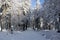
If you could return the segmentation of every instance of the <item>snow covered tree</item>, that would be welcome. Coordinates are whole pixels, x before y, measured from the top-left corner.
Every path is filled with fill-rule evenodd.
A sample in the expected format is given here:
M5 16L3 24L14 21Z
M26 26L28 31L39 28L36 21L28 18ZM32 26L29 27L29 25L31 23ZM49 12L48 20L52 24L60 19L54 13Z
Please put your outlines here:
M1 5L0 5L3 11L0 13L2 13L1 20L1 25L4 23L3 19L4 21L4 16L6 16L6 12L9 6L7 3L7 0L0 0L1 1ZM2 27L4 26L1 26L1 30L2 32ZM3 23L2 24L2 22L3 22Z
M26 16L29 14L30 4L30 0L11 0L12 8L11 14L12 12L11 16L12 14L12 19L11 17L12 21L12 24L18 26L16 27L19 28L18 25L19 23L19 26L22 22L22 20L23 20L28 17ZM15 23L16 24L14 24L14 23Z
M34 24L37 29L40 29L40 25L39 27L40 23L40 11L41 7L40 0L36 0L36 6L33 11L34 17L33 15L34 19ZM33 28L34 28L34 27L33 26Z
M60 7L59 3L60 1L58 0L45 0L44 4L44 8L45 14L44 12L45 16L46 20L47 20L49 25L53 24L55 27L55 22L57 21L58 23L57 19L58 20L59 8L60 8L59 5ZM53 26L53 28L54 28L54 27Z

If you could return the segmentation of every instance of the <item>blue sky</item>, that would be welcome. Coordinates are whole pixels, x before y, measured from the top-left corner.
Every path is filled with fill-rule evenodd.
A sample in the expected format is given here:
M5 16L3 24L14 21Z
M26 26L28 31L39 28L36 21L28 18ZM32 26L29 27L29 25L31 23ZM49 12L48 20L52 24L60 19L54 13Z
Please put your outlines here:
M36 0L31 0L31 4L33 5L30 6L34 7L36 3ZM45 0L40 0L41 5L44 1Z

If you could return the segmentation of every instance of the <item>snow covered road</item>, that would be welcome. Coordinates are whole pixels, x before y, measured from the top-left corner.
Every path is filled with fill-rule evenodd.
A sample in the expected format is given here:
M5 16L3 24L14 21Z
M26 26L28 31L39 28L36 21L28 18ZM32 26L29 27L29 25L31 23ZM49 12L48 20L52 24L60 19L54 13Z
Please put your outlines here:
M7 32L0 32L0 40L49 40L47 39L37 32L35 31L28 30L28 31L19 32L18 30L18 32L14 32L14 34L10 34L9 32L7 35Z

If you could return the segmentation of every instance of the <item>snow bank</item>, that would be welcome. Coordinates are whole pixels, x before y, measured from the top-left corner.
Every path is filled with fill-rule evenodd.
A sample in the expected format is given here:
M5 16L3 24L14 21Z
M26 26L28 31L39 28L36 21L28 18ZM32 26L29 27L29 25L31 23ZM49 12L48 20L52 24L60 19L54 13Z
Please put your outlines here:
M55 40L60 40L60 33L56 33L58 32L52 30L48 31L50 30L45 31L47 30L43 30L39 32L41 33L40 34L46 38L46 39Z
M11 34L7 32L0 32L0 40L49 40L47 39L37 32L35 31L33 31L29 28L30 29L22 32L20 31L15 31L13 32L15 33Z

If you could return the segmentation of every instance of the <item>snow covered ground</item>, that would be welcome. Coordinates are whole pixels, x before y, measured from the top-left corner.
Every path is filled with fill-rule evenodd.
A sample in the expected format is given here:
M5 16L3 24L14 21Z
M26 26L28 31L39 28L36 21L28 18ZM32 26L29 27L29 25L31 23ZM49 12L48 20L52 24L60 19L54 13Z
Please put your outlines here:
M49 31L41 30L43 31L38 32L47 39L54 40L60 40L60 33L56 33L58 32L53 30L47 30Z
M37 32L30 29L28 30L24 31L20 32L22 31L17 31L16 33L16 31L12 34L11 34L7 32L0 32L0 40L49 40L47 39Z
M55 32L57 31L44 31L46 30L39 31L35 31L29 28L28 30L24 31L20 32L22 31L14 31L14 33L12 34L9 33L4 31L5 32L0 32L0 40L59 40L60 38L60 34L58 33Z

